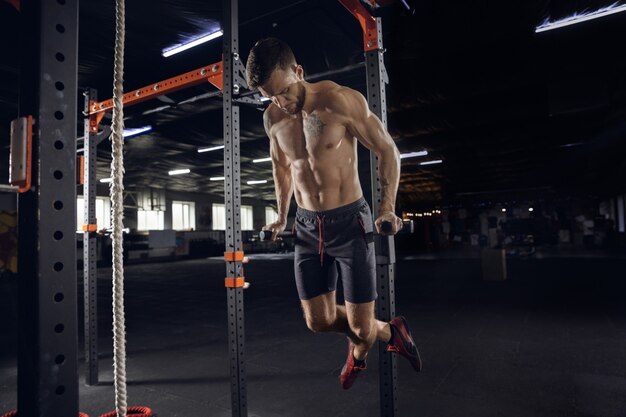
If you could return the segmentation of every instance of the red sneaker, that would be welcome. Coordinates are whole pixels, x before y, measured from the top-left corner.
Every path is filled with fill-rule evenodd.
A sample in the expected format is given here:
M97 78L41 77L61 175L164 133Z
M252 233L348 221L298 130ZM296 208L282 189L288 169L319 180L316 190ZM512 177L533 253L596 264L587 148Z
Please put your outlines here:
M349 389L354 383L356 379L362 371L367 370L367 364L364 362L362 366L355 365L354 360L353 351L354 353L354 345L349 341L348 357L346 362L342 370L340 377L340 382L344 390L345 389Z
M421 371L422 365L420 356L417 348L414 342L407 324L406 319L402 316L397 316L389 322L393 329L393 336L388 344L387 349L388 352L394 352L399 354L404 357L409 361L416 372Z

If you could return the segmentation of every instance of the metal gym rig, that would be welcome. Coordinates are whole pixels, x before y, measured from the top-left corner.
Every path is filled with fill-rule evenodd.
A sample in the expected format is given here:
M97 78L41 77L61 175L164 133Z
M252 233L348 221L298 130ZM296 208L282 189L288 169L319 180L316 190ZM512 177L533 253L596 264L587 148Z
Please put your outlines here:
M78 415L77 340L77 312L75 241L76 180L77 168L83 176L85 223L83 228L84 260L86 383L90 385L98 384L98 373L95 238L95 166L97 145L109 135L108 127L99 132L99 123L112 107L112 101L97 102L97 92L92 89L85 92L84 155L81 164L76 159L76 117L78 34L78 0L23 0L19 8L23 19L21 37L22 41L19 114L24 115L15 125L21 126L25 164L25 176L12 184L19 186L19 261L18 409L21 417L54 417ZM260 98L247 92L238 43L238 0L224 0L223 37L223 61L124 94L124 106L129 105L196 84L210 82L220 90L223 100L224 146L224 190L226 213L225 283L228 304L231 399L232 416L247 417L246 372L245 362L243 249L240 222L240 165L239 102L255 103ZM367 81L367 100L372 111L387 125L385 84L389 82L384 65L381 19L371 15L359 0L338 0L354 16L362 27ZM375 235L378 292L377 317L388 322L395 314L394 273L395 253L393 236ZM396 359L379 344L380 416L393 417L396 412ZM370 152L372 196L371 208L378 213L381 197L376 155Z

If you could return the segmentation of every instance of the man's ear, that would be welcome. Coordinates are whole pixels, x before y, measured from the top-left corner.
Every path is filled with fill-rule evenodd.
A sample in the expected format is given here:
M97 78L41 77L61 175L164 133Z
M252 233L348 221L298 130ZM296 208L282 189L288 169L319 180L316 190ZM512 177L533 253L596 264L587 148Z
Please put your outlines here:
M297 64L294 71L299 82L304 80L304 71L302 66Z

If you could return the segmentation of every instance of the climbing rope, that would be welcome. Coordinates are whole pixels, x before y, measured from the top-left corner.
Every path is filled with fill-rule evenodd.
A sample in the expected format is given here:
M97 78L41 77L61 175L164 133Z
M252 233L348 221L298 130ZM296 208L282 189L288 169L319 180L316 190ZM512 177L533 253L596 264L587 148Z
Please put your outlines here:
M153 414L151 408L138 406L128 408L127 401L125 324L124 303L123 235L123 190L124 163L123 154L123 132L124 128L123 101L124 52L125 34L125 0L116 0L116 30L114 68L113 108L112 121L112 152L110 193L112 216L112 231L111 235L113 256L113 302L114 364L115 410L100 417L126 417L130 415L137 417L149 417Z
M124 127L123 114L123 84L124 62L125 18L125 0L116 0L116 29L114 71L113 110L112 119L112 152L110 194L112 210L112 231L113 269L113 321L114 343L114 378L116 414L119 417L126 417L127 412L126 357L125 322L124 311L124 285L123 252L123 178L124 171L123 156L123 131Z

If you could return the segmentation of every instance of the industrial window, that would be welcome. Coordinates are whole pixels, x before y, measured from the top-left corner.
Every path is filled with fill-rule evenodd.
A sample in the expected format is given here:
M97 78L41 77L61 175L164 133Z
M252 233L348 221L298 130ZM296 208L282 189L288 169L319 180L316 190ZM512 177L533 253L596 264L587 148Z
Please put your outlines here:
M224 204L217 203L213 203L212 208L212 218L213 230L225 230L225 208ZM241 206L241 230L253 230L253 206Z
M212 205L212 230L225 230L225 208L224 204L214 203Z
M195 202L177 201L172 201L172 228L175 230L192 230L196 228L195 221Z
M272 207L266 207L265 210L265 222L266 224L270 224L276 222L278 219L278 214L276 210Z
M241 206L241 229L244 230L254 230L253 227L253 207L251 206Z
M107 197L96 197L96 211L97 229L99 230L111 227L111 212L110 199ZM84 212L84 200L83 196L78 196L77 199L76 213L77 225L77 230L82 232L85 223Z
M164 230L164 211L157 211L137 210L137 230Z

